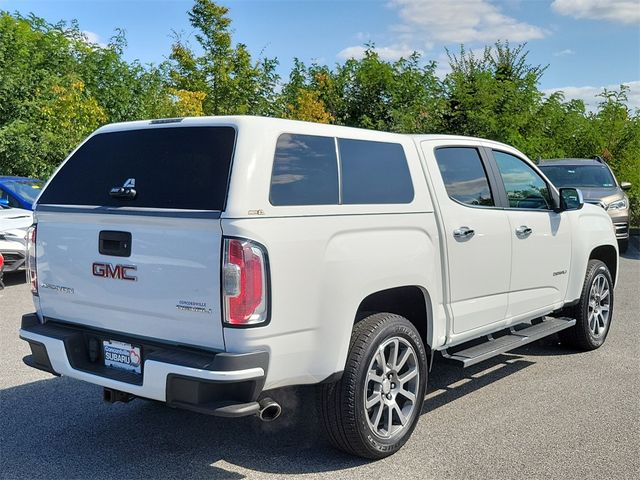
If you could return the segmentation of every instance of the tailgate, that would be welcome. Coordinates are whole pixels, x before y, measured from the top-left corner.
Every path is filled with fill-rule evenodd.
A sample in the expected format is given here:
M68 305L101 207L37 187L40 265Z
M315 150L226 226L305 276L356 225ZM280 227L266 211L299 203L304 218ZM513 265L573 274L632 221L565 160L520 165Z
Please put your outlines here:
M61 213L42 211L38 213L38 242L37 247L40 306L43 316L107 330L167 341L176 344L224 349L220 305L220 268L221 234L220 220L213 218L189 218L77 213ZM101 231L115 254L118 247L114 242L130 233L130 257L107 255L99 253Z

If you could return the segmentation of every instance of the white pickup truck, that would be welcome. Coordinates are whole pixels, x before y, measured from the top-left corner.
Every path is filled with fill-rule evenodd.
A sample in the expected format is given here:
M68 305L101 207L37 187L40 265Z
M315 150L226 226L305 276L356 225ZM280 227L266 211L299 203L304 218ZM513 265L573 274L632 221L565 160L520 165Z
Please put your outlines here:
M257 415L264 420L274 420L282 411L268 391L293 385L320 384L319 408L331 442L340 449L369 459L391 455L407 441L419 418L434 353L465 367L558 332L562 341L573 348L591 350L603 345L611 324L618 259L616 239L610 216L600 207L584 204L578 189L556 189L520 151L506 145L482 139L440 135L406 135L267 118L236 116L156 120L108 125L99 129L74 151L48 182L35 207L36 223L29 235L29 274L36 312L23 317L20 335L32 348L24 362L36 368L103 386L105 401L126 401L140 397L207 414L223 416Z

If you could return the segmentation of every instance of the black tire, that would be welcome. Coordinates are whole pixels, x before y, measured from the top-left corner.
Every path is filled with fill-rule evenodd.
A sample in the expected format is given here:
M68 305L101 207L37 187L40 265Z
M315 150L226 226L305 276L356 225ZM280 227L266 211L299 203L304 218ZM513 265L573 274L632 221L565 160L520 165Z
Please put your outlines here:
M619 253L626 253L629 243L629 238L625 239L618 240L618 247Z
M610 329L614 306L614 294L612 277L606 264L599 260L589 260L584 283L579 302L566 311L567 316L577 319L574 327L564 330L559 333L561 341L565 345L582 350L594 350L600 347L605 341ZM595 295L599 304L608 298L608 315L603 326L601 320L605 317L596 315L592 318L594 299L592 295L595 282L603 282L603 278L606 283L605 287L608 292L605 296ZM599 311L603 310L601 305Z
M369 316L356 324L352 333L347 361L342 377L338 382L322 385L320 392L320 406L323 422L330 442L337 448L351 454L369 459L380 459L393 454L405 444L414 430L421 413L427 381L427 359L423 342L414 326L403 317L389 313L378 313ZM379 403L367 410L364 400L372 398ZM382 428L377 432L371 424L389 426L386 438ZM403 392L414 393L414 400L410 401ZM386 344L381 357L377 349ZM384 370L378 370L381 363L386 363ZM390 364L399 368L386 370ZM403 380L412 376L416 380ZM383 411L378 417L378 407ZM389 363L385 360L389 354ZM375 371L370 368L377 365ZM388 424L389 414L392 420ZM402 424L401 413L404 419Z

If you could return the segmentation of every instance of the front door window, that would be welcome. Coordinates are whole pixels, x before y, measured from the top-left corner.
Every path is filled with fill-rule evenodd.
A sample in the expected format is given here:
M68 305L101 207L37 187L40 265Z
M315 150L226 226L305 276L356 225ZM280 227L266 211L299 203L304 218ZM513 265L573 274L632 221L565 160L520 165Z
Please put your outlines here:
M541 209L550 210L552 205L548 187L543 178L525 162L513 155L499 151L492 151L505 187L510 208L529 209Z

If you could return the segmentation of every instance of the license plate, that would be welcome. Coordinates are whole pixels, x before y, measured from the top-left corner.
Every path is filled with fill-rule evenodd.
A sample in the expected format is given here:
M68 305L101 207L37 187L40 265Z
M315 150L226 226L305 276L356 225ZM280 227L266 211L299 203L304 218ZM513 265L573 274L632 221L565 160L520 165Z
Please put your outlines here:
M132 346L131 344L110 340L104 340L103 344L104 362L105 366L120 369L139 374L141 373L141 356L140 347Z

